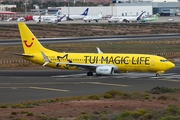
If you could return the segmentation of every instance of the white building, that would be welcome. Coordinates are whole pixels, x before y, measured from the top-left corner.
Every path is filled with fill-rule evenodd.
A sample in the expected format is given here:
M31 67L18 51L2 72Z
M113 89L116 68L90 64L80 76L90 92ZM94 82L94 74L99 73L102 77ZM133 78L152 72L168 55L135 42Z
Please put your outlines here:
M12 7L13 8L16 8L16 5L4 5L0 4L0 11L10 11Z

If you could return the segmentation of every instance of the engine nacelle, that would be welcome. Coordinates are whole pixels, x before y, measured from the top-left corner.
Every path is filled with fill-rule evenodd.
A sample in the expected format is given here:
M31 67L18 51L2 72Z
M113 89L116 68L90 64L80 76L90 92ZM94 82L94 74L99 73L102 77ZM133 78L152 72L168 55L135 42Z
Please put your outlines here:
M96 74L99 75L109 75L114 73L114 68L111 66L100 66L96 68Z

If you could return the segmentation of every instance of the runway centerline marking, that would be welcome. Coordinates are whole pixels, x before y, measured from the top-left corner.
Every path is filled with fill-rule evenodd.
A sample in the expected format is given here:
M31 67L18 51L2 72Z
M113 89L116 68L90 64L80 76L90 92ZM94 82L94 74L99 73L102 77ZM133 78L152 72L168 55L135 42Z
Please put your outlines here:
M92 84L101 85L114 86L129 87L128 86L130 85L117 84L111 84L107 83L95 82L79 82L81 83L85 83Z
M57 89L49 88L37 87L30 87L28 88L34 89L47 90L54 91L65 92L69 92L69 90Z

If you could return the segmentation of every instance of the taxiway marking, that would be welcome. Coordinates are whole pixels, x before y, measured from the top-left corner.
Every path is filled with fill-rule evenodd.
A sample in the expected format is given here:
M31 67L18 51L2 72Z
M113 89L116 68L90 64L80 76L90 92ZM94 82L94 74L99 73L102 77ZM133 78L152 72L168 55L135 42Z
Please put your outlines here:
M81 83L85 83L92 84L101 85L114 86L129 87L128 86L130 85L117 84L104 83L98 82L79 82Z
M37 87L30 87L28 88L36 89L47 90L54 91L65 92L69 92L69 90L57 89L49 88Z

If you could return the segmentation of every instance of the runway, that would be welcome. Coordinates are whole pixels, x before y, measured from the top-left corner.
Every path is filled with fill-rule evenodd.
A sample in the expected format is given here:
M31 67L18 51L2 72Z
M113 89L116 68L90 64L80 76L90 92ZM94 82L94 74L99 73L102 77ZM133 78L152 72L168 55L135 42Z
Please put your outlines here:
M154 73L131 73L117 74L110 76L86 76L86 73L81 71L71 71L51 70L19 71L0 71L0 93L1 95L0 104L7 103L17 103L25 101L30 101L46 99L57 98L71 96L76 96L98 94L102 94L108 91L113 89L117 89L123 92L149 91L154 87L159 86L171 87L175 88L179 88L180 84L180 70L179 65L173 69L160 76L156 77Z

